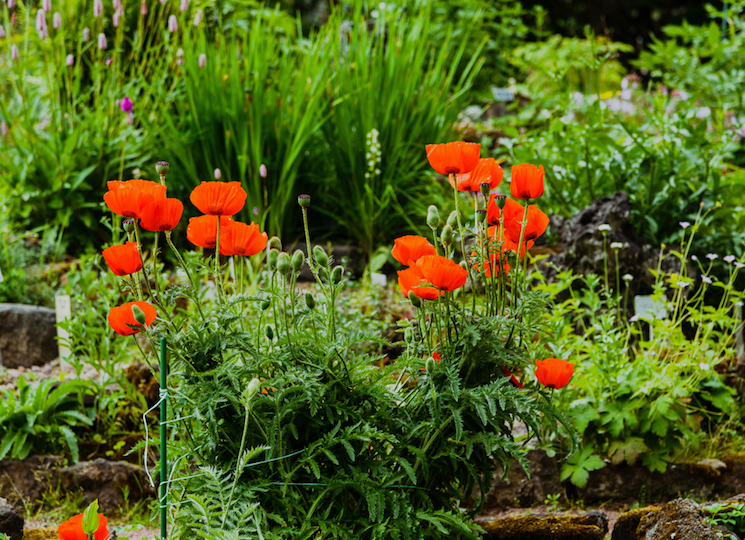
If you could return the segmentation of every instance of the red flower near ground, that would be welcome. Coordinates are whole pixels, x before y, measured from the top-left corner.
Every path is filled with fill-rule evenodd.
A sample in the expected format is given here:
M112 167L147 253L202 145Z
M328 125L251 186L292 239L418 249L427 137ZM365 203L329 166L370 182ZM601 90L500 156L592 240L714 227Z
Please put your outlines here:
M505 376L510 378L510 383L514 386L519 389L523 389L524 385L512 374L506 366L503 366L502 368L505 374Z
M60 525L58 529L58 535L60 540L87 540L87 535L84 533L82 524L83 518L83 514L78 514ZM107 526L107 520L103 514L99 513L99 526L97 530L94 534L94 540L107 540L110 536Z
M453 261L445 257L434 255L429 255L419 258L416 264L425 279L434 287L439 290L448 291L454 290L464 285L468 277L468 271Z
M260 232L259 226L254 223L247 224L240 222L233 222L228 226L224 228L225 236L221 235L220 252L222 255L229 256L237 255L242 256L252 256L265 250L268 242L268 237L266 233Z
M183 204L179 199L166 198L151 201L143 210L141 214L141 225L143 229L154 232L159 231L169 231L175 228L181 218L183 211Z
M527 212L527 221L523 235L523 241L527 243L542 235L545 231L549 223L548 216L534 205L529 205ZM521 223L524 213L524 209L518 202L519 212L515 215L510 215L509 222L507 219L508 215L506 205L505 208L505 230L514 241L518 242L520 238L521 227Z
M402 293L405 297L408 297L409 291L413 291L420 299L431 300L436 299L441 293L426 280L420 270L416 265L411 267L397 272L399 279L399 286Z
M150 326L155 319L157 315L155 308L147 302L141 301L134 301L111 309L108 317L108 321L111 327L119 334L123 336L128 336L139 333L142 325L135 320L132 310L132 306L137 305L144 313L146 317L145 325Z
M574 372L574 364L562 359L553 358L549 358L544 360L536 360L536 377L540 383L549 388L560 389L568 384Z
M447 143L426 145L427 159L435 171L443 175L468 173L474 169L478 163L480 152L480 144L459 141Z
M232 216L242 209L246 201L247 195L240 182L216 182L203 182L192 191L190 197L191 202L203 213L209 215Z
M436 248L424 237L413 235L409 235L395 239L393 248L391 252L394 259L407 266L413 266L420 257L427 255L436 255Z
M142 261L137 243L129 241L124 244L112 246L103 250L103 256L110 269L118 276L125 276L136 272L142 269Z
M504 208L503 207L505 227L508 222L517 218L517 222L522 221L522 219L524 208L520 203L512 199L506 198ZM500 218L500 209L496 203L496 194L491 194L487 207L487 220L490 225L498 225Z
M215 216L208 215L190 218L187 230L187 239L193 244L199 247L210 249L215 249L217 242L217 222L218 218ZM220 226L221 240L226 231L234 222L231 217L220 217Z
M510 194L517 199L535 199L540 197L544 191L544 184L543 180L544 174L544 170L543 166L537 167L531 164L521 164L512 168L511 173Z
M503 178L503 170L499 164L492 158L484 158L479 160L477 166L469 173L455 175L455 179L449 178L451 187L457 187L457 191L468 191L475 192L480 191L482 183L490 183L490 190L496 188Z
M143 210L148 204L154 200L164 199L167 187L155 182L142 180L130 180L128 181L111 181L107 183L109 190L103 197L105 202L111 211L121 216L131 218L140 218Z
M486 277L492 277L492 268L496 268L496 272L493 277L497 277L501 271L507 273L510 269L506 257L502 257L503 263L499 265L500 258L496 252L496 246L494 252L490 252L488 260L486 256L478 256L478 254L474 252L475 259L473 265L474 270L478 272L482 272L482 268ZM503 254L506 249L509 249L508 246L503 246Z

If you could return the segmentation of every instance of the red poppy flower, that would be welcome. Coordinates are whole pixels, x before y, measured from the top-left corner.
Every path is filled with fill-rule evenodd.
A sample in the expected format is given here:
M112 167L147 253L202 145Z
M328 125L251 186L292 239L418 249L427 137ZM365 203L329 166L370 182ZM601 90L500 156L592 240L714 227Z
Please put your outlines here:
M477 165L470 173L460 174L456 174L454 179L449 177L451 187L457 187L457 191L480 191L482 183L490 183L490 190L496 188L503 178L503 170L499 164L492 158L484 158L479 160Z
M58 528L58 535L60 540L87 540L87 536L83 530L83 514L79 514L62 523ZM97 530L94 534L94 540L107 540L110 536L107 526L107 519L103 514L99 513L99 526Z
M107 183L109 190L103 197L105 202L111 211L121 216L131 218L140 218L143 210L151 201L165 199L166 187L153 181L138 180L131 180L127 181L111 181Z
M574 372L574 364L562 359L553 358L549 358L544 360L536 360L536 377L540 383L549 388L560 389L568 384Z
M545 231L550 221L546 214L534 205L529 205L527 212L527 221L523 235L523 241L527 243L542 235ZM520 210L516 215L510 215L509 222L508 219L507 207L505 207L505 230L514 241L518 242L520 238L521 227L521 223L524 213L524 208L518 203Z
M441 355L437 352L432 352L431 356L435 359L437 363L439 363L441 359Z
M419 258L416 264L425 279L437 289L447 291L451 291L463 286L466 282L469 272L453 261L445 257L434 255L429 255Z
M192 190L190 197L191 202L203 213L209 215L232 216L242 209L246 201L247 195L240 182L223 182L215 181L213 182L203 182Z
M436 255L436 248L424 237L413 235L409 235L395 239L393 248L391 253L395 260L407 266L413 266L420 257L427 255Z
M215 249L217 242L217 217L208 215L190 218L187 230L187 239L193 244L199 247L210 249ZM233 222L232 218L223 216L219 218L221 220L220 224L221 240L222 242L222 237Z
M175 228L181 218L183 211L183 204L179 199L166 198L151 201L143 210L141 214L141 225L143 229L154 232L157 231L169 231Z
M537 167L531 164L521 164L512 168L511 175L510 191L512 196L518 199L535 199L540 197L544 191L544 184L543 180L544 174L544 170L543 166Z
M497 277L501 271L505 273L509 272L510 268L506 257L500 257L503 261L501 265L499 264L500 258L496 252L496 247L495 251L490 253L488 259L484 256L478 256L478 254L474 252L475 260L472 267L478 272L483 271L486 277L492 277L492 268L496 268L496 272L493 277ZM507 246L503 246L503 252L508 249Z
M108 317L108 321L111 327L119 334L123 336L128 336L139 333L142 325L135 320L132 310L132 306L136 305L145 313L146 319L145 326L150 326L155 319L157 315L155 308L147 302L141 301L134 301L111 309Z
M137 243L129 241L124 244L112 246L103 250L103 256L110 269L118 276L125 276L136 272L142 269L142 261Z
M524 387L523 383L522 383L510 372L506 366L502 366L502 368L505 374L505 376L510 378L510 383L514 386L519 389L523 389Z
M221 235L220 252L222 255L229 256L237 255L244 256L251 256L261 252L266 249L268 238L267 234L260 232L258 224L253 223L247 224L240 222L232 222L229 226L225 228L225 236Z
M441 144L430 144L426 146L427 159L435 171L443 175L468 173L474 169L478 163L480 151L480 144L458 141Z
M399 279L399 286L402 293L405 297L408 297L409 291L413 291L419 298L427 300L435 300L441 293L436 288L432 287L429 283L423 276L420 270L416 265L411 267L397 272Z
M509 220L510 221L517 218L517 222L522 221L522 219L524 208L520 203L510 198L506 198L504 207L503 209L505 226ZM497 194L491 194L487 207L487 220L489 225L498 225L500 220L500 208L497 206L496 201Z

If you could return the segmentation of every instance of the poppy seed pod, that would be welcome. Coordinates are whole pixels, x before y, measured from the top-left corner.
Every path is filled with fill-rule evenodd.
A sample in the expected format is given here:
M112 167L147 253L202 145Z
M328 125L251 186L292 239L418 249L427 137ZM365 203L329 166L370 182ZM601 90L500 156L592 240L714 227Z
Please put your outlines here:
M270 298L264 298L261 303L260 306L263 311L267 310L271 305L271 301Z
M289 273L291 266L291 261L289 256L286 252L282 252L278 254L277 263L277 270L280 274L285 275Z
M421 307L421 300L412 289L408 293L408 297L410 301L414 307L419 308Z
M331 275L331 281L333 284L337 284L341 282L343 275L343 267L339 265L338 265L333 268Z
M269 251L268 258L268 263L269 269L273 271L277 269L278 258L279 252L277 249L272 249Z
M502 195L495 195L494 200L494 201L496 205L499 209L503 209L505 207L507 200L506 196Z
M271 325L267 325L265 329L265 333L267 338L271 341L273 341L274 336L274 332L272 327Z
M439 226L441 220L440 217L439 212L436 206L430 205L428 209L426 221L429 227L434 230Z
M442 230L440 239L443 245L447 247L451 245L453 241L453 228L449 225L445 225Z
M313 249L313 254L316 262L322 267L328 266L329 261L328 256L325 251L323 247L317 245Z
M142 325L146 325L146 316L143 310L138 306L134 304L131 309L132 309L133 316L136 322Z
M490 192L492 188L491 183L487 182L482 182L480 185L480 190L482 194L484 197L488 197Z
M484 209L478 209L476 212L477 221L481 223L483 223L485 220L487 216L487 211Z
M293 270L297 272L301 270L303 265L305 261L305 256L304 252L300 250L296 250L293 255L291 261L291 265Z
M157 174L161 176L165 176L169 171L170 164L168 162L164 161L158 161L155 165L155 167Z
M134 220L132 219L126 219L122 221L122 228L123 228L125 232L130 233L134 232L135 224Z
M271 249L281 250L282 249L282 245L281 241L278 236L273 236L269 241L270 250Z
M307 209L310 205L311 197L306 194L302 194L298 196L298 203L302 208Z
M447 220L447 224L453 229L457 228L458 216L458 212L454 210L450 214Z
M306 292L305 295L305 302L308 309L312 310L315 308L316 304L315 300L313 296L310 292Z

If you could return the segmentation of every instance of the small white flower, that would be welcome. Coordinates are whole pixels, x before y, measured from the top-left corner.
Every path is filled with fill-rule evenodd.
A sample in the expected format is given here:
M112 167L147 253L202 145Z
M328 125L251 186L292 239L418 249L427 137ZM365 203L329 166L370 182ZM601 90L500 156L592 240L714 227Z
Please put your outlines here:
M710 260L714 260L718 258L718 255L714 253L708 253L706 256L706 258Z
M698 258L695 254L691 256L691 260L696 261L698 261Z
M689 286L689 284L687 281L681 280L675 280L677 281L673 284L681 288L685 288Z
M622 280L628 283L629 282L631 282L634 278L632 275L627 273L622 276Z
M609 232L611 230L611 226L609 224L605 224L605 223L598 226L598 231L605 233Z
M685 229L689 227L691 225L690 222L686 221L680 221L679 224L681 228Z
M619 250L623 248L623 243L619 242L612 242L610 245L611 249L615 250Z
M745 267L745 264L742 263L738 261L734 263L734 266L739 269Z
M701 276L701 280L705 283L710 284L712 283L712 279L709 277L703 274Z
M704 371L708 371L710 369L710 365L707 363L702 363L704 362L698 364L699 368Z
M723 260L728 263L732 263L735 259L736 257L733 255L728 255L724 257L723 256Z
M639 318L639 316L635 314L629 320L629 322L636 322Z

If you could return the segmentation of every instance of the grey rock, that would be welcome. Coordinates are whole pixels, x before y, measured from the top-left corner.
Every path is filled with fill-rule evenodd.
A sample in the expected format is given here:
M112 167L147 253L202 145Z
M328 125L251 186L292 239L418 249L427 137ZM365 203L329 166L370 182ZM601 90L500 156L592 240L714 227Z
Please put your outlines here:
M23 538L24 518L14 511L13 507L4 498L0 498L0 534L5 534L9 536L11 540L22 540Z
M27 367L45 364L55 359L58 355L58 349L56 341L56 318L54 310L42 307L17 304L0 304L0 365L8 368Z
M23 513L25 510L24 505L35 507L38 501L42 500L42 494L49 485L54 485L54 479L57 469L62 461L60 457L54 456L32 456L24 460L12 460L8 459L0 460L0 497L4 497L13 507L15 511Z
M688 499L677 499L668 503L659 510L651 512L642 517L636 532L638 540L652 540L689 539L704 540L721 540L722 537L718 534L718 529L714 529L704 518L701 507L693 501Z
M548 457L544 449L536 449L528 452L526 456L530 473L530 479L517 461L513 462L509 471L505 478L500 481L503 472L500 468L495 472L493 485L485 498L484 513L498 508L520 506L530 506L536 503L540 504L551 494L564 493L564 489L560 481L558 468L555 459Z

